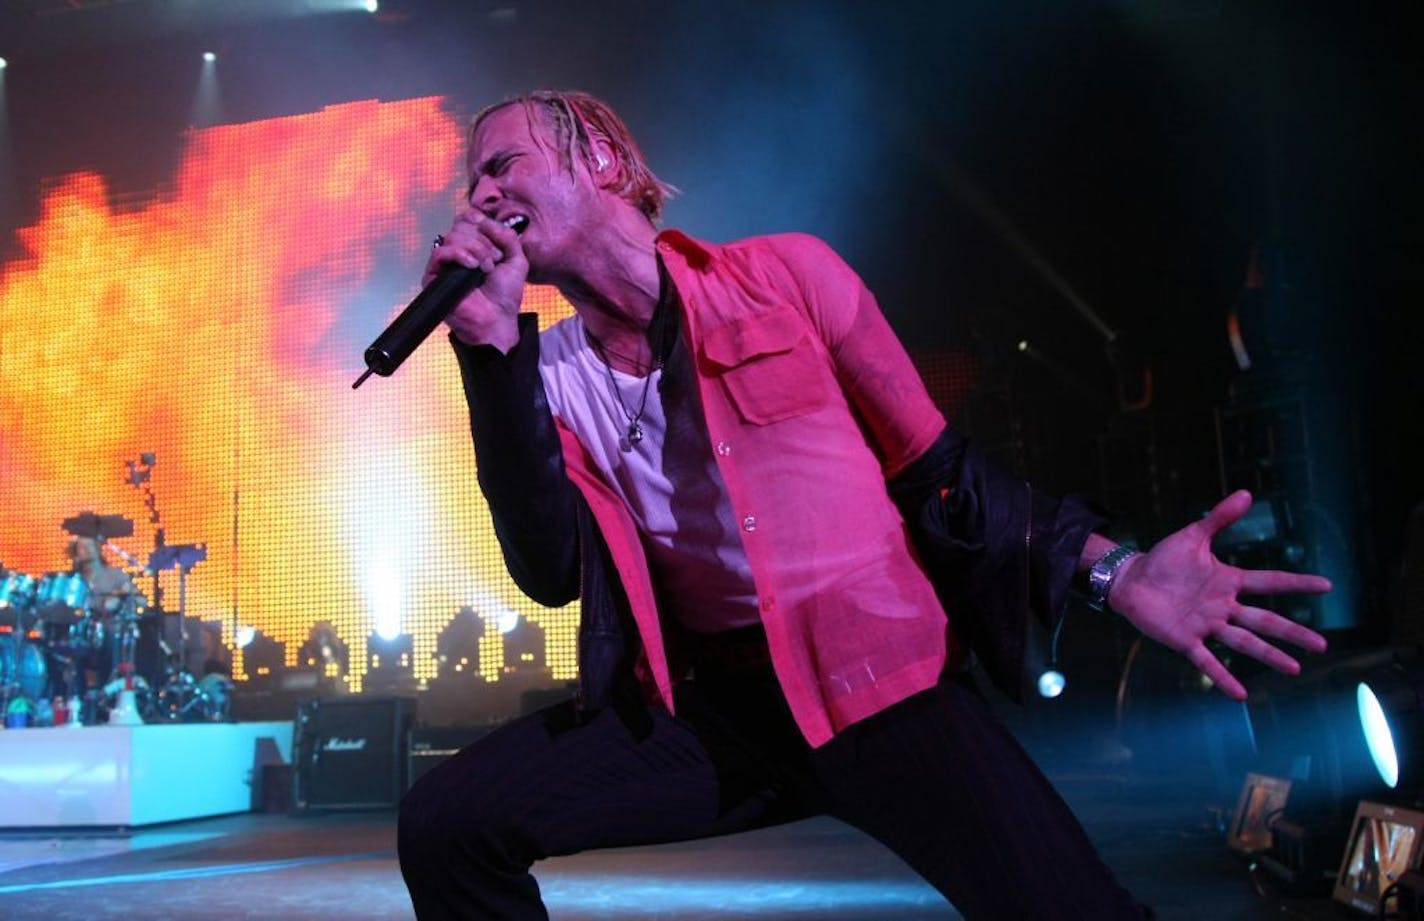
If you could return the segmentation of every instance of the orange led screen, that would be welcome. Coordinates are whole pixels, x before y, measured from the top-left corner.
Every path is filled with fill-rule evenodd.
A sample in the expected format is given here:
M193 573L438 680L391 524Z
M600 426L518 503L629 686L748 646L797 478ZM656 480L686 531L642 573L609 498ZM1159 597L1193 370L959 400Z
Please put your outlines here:
M309 114L193 131L170 182L135 201L115 200L101 174L54 176L42 191L39 218L18 231L18 255L0 268L0 564L33 575L68 569L62 520L85 510L131 518L136 532L113 543L145 560L161 526L169 544L205 543L208 555L186 579L187 612L202 620L221 622L229 644L236 624L251 625L286 644L289 665L314 622L330 620L350 648L352 689L360 689L368 635L376 628L413 634L417 678L434 676L436 635L462 607L519 612L545 628L554 678L572 677L576 613L529 603L508 580L477 484L455 359L439 332L394 376L351 389L364 347L415 293L430 235L446 226L458 199L463 120L436 98L343 104ZM160 523L152 523L143 492L126 481L126 462L154 454L150 485ZM528 301L549 323L569 310L551 291L531 289ZM179 603L177 571L159 575L167 609ZM482 671L493 677L499 659L482 651Z

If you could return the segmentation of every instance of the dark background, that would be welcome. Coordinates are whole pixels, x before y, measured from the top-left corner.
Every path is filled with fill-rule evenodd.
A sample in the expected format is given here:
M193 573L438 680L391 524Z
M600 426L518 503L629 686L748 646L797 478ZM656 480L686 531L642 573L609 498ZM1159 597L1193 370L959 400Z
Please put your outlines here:
M666 223L712 239L804 229L830 240L864 276L911 351L928 365L969 361L979 370L960 422L1021 473L1050 489L1095 494L1117 514L1119 534L1147 542L1195 518L1228 488L1265 483L1292 523L1287 539L1253 548L1258 561L1326 570L1341 588L1327 608L1298 608L1297 616L1377 642L1406 631L1404 524L1424 495L1421 289L1410 265L1421 247L1417 4L1171 0L967 3L677 2L383 2L380 14L304 12L322 4L260 0L222 5L135 1L8 0L0 5L5 117L0 123L0 255L15 255L14 230L35 220L43 178L89 168L109 176L116 197L150 195L170 175L187 127L300 113L345 100L445 95L462 115L529 87L584 88L613 102L637 134L654 169L684 192L669 208ZM201 50L217 50L221 108L195 108ZM1225 323L1235 304L1257 366L1247 375L1233 368ZM1265 287L1241 293L1252 246L1262 253ZM1303 425L1309 436L1299 452L1284 451L1277 436ZM1062 642L1098 648L1101 628L1082 628ZM1152 370L1151 402L1141 404L1143 368ZM1292 541L1304 556L1280 560Z

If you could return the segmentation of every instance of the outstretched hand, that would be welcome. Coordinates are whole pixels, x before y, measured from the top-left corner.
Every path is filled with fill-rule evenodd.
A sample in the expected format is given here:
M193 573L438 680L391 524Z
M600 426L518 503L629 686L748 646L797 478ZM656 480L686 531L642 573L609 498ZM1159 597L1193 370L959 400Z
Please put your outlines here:
M1267 640L1283 641L1310 652L1324 652L1327 640L1318 633L1270 611L1240 603L1239 594L1322 593L1331 590L1330 581L1321 576L1269 570L1245 570L1220 562L1210 550L1213 536L1241 518L1252 505L1251 493L1241 490L1223 499L1203 518L1166 537L1149 551L1125 562L1111 589L1108 604L1146 635L1181 653L1232 699L1245 700L1247 690L1206 645L1209 638L1286 674L1298 674L1300 663Z

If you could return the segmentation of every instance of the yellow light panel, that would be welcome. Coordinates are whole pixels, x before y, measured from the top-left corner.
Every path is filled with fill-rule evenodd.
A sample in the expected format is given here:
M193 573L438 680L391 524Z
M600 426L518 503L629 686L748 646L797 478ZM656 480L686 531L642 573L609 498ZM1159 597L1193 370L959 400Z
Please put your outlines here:
M290 666L313 623L329 620L350 649L352 690L360 689L368 635L381 623L413 635L415 676L434 676L436 635L462 606L512 609L544 627L554 678L575 676L576 611L543 609L524 598L508 579L476 480L466 412L454 358L439 332L394 376L351 390L364 346L382 328L364 320L353 330L350 302L371 287L378 264L408 266L409 284L389 306L386 322L414 295L431 231L414 217L432 202L457 201L463 130L439 98L354 102L303 115L192 132L171 184L135 203L115 202L103 176L91 173L54 177L46 186L37 223L18 231L23 253L0 270L0 564L34 574L68 569L61 521L84 509L134 519L135 534L114 543L145 559L161 525L169 543L206 543L208 554L186 581L188 614L221 623L229 645L236 620L285 643ZM162 520L152 524L141 493L124 481L125 463L144 452L156 454L151 483ZM526 303L547 324L571 312L555 292L531 288ZM477 667L494 680L504 659L498 643L486 642ZM178 574L170 569L158 578L167 610L178 607Z

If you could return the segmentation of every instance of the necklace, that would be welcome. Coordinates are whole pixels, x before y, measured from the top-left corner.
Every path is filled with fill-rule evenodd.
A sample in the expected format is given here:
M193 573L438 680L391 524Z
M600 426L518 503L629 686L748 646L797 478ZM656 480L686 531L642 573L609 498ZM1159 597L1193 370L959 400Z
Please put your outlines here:
M610 351L605 347L604 343L585 326L584 331L604 366L607 375L609 388L627 424L620 447L627 452L644 439L644 431L641 423L646 410L651 381L654 374L663 368L666 348L664 341L665 337L666 319L670 309L668 303L671 286L665 268L659 259L660 291L658 300L646 331L651 351L651 363L644 378L637 409L632 411L624 401L609 360ZM626 362L627 357L615 352L612 353ZM628 362L637 368L638 362Z
M653 362L644 378L637 410L632 412L625 403L608 359L608 353L602 342L590 332L585 331L599 356L607 373L609 388L618 406L627 422L624 441L625 451L642 441L644 434L641 422L646 410L652 375L663 367L660 355L654 354Z

